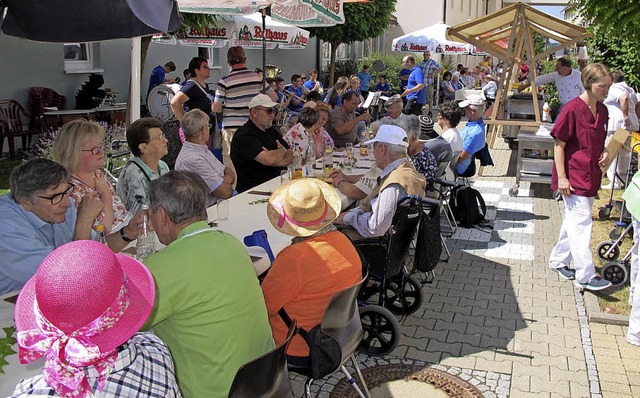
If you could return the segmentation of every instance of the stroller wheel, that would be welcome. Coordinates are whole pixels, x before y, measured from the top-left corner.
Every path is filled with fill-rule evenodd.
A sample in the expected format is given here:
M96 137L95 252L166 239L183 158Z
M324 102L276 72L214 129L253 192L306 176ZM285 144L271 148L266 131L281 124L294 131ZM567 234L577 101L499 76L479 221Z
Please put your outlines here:
M605 241L600 243L597 247L597 254L600 259L610 261L614 261L618 259L620 251L618 246L613 246L613 242L609 241ZM607 255L607 253L612 247L612 249Z
M607 206L600 208L598 214L600 220L604 220L609 219L611 212L611 208Z
M421 307L423 298L421 289L423 285L412 276L406 274L402 274L390 279L386 285L386 299L384 305L388 309L394 314L399 315L408 315L413 313Z
M612 261L605 264L601 272L604 279L612 283L613 286L619 286L624 284L628 279L628 271L624 265L616 261Z
M621 226L617 225L613 227L612 227L609 232L609 236L612 241L616 241L622 234L626 228L626 226Z
M388 310L382 307L375 305L367 305L359 309L363 332L363 338L359 346L359 350L364 353L371 356L382 356L390 353L397 347L400 337L400 332L399 325L394 315Z
M509 192L509 196L513 197L517 197L518 195L519 189L517 185L509 189L508 194Z

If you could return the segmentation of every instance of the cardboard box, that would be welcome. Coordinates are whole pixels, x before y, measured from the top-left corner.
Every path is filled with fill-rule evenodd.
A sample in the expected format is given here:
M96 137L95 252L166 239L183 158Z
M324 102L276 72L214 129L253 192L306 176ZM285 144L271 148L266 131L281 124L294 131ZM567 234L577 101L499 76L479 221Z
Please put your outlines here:
M624 129L620 128L611 136L605 141L605 150L608 154L607 163L600 168L604 173L608 169L615 159L618 154L620 150L626 142L630 135L630 132Z

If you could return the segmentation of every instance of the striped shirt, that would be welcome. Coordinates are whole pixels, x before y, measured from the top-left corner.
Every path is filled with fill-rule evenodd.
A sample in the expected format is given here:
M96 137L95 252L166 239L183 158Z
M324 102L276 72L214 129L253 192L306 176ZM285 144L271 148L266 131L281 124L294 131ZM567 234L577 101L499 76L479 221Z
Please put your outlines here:
M230 73L219 80L215 96L214 102L223 103L223 123L225 128L237 128L242 126L248 120L249 114L249 104L250 100L262 91L267 94L273 89L256 73L245 68L239 68L233 69Z
M104 397L141 397L170 398L181 397L175 378L173 362L167 346L158 337L151 333L137 333L123 345L122 351L118 352L118 356L108 376L103 391L97 391L98 377L98 372L93 366L83 368L87 379L97 398ZM44 380L43 376L39 375L22 381L17 386L12 397L44 397L57 396L54 391Z
M426 85L434 84L434 76L435 71L442 68L440 64L433 59L429 59L421 62L420 67L423 73L424 83Z

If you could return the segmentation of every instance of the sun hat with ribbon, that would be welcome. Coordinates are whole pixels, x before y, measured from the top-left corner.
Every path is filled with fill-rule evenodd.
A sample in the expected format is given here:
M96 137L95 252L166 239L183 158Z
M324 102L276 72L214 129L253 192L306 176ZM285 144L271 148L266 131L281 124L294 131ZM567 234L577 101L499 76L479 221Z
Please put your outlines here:
M21 291L16 304L15 317L20 363L28 363L46 356L43 373L44 379L61 397L85 397L93 396L82 367L94 366L99 373L98 388L104 387L109 369L117 358L117 347L124 343L139 330L151 312L155 297L155 286L152 275L142 263L130 257L114 253L105 245L95 241L73 241L55 249L42 262L35 275L25 285Z
M309 236L322 229L336 219L341 210L341 200L334 188L325 182L311 178L292 180L275 190L269 199L269 204L267 208L267 214L270 221L275 228L281 232L291 236Z

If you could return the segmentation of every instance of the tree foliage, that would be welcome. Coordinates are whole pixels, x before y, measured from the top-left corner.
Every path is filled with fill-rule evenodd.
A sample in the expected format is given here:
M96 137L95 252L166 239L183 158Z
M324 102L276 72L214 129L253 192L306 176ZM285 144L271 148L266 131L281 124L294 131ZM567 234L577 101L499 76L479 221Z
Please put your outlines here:
M383 33L388 28L390 15L394 11L397 0L376 0L371 2L359 3L343 3L345 19L345 23L330 27L309 28L310 35L331 44L331 57L330 82L334 81L335 56L338 46L343 43L347 44L376 37Z
M640 33L640 2L636 0L572 0L571 7L574 10L594 27L598 30L621 36L626 35L632 35L637 37Z
M625 73L626 77L625 79L628 85L634 87L640 87L640 50L638 46L637 38L626 36L620 36L608 34L601 30L595 32L593 37L588 40L589 46L593 49L590 55L591 62L597 62L605 64L612 70L620 70Z

